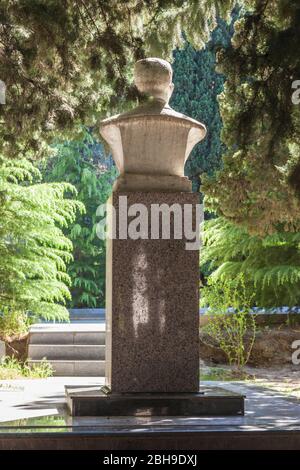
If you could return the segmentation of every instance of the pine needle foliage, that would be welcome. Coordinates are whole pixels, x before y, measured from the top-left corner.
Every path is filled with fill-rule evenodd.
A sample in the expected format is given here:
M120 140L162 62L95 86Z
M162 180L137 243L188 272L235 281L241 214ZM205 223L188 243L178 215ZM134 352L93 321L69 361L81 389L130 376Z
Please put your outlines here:
M38 169L26 159L13 161L0 157L0 312L7 316L12 315L16 312L30 313L36 317L41 317L48 320L62 320L68 318L68 313L64 305L70 294L69 288L70 278L66 272L67 265L72 259L72 243L63 233L62 228L66 228L75 218L78 210L83 210L83 206L77 201L71 198L77 194L75 189L70 183L40 183L41 175Z
M76 123L95 124L107 111L111 114L137 99L137 91L132 85L132 66L135 61L146 56L156 55L166 58L170 57L173 49L182 42L181 31L185 31L188 39L197 47L204 44L211 28L215 27L217 11L224 12L233 1L229 0L188 0L131 0L125 1L109 0L1 0L0 8L0 78L6 85L6 104L0 107L0 151L10 158L21 153L36 158L47 151L47 143L61 132L73 134L78 130Z
M249 231L263 235L283 231L299 231L300 227L300 156L300 105L293 102L293 83L300 78L300 57L297 45L300 40L300 4L298 0L239 0L239 4L242 8L241 18L235 23L235 30L232 40L233 47L225 49L218 55L218 70L226 76L224 91L220 96L220 106L223 123L222 140L228 150L223 157L223 169L206 180L203 190L206 195L206 205L228 220L247 227Z

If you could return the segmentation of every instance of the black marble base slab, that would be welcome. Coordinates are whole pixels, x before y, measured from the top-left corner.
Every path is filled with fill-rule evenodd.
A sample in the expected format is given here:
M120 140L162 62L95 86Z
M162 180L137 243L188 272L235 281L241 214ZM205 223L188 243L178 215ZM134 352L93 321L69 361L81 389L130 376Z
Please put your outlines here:
M65 386L65 390L68 409L72 416L239 416L244 415L244 396L221 388L213 387L206 387L201 389L201 392L195 393L126 393L122 394L112 393L104 393L100 387L91 386L83 387Z

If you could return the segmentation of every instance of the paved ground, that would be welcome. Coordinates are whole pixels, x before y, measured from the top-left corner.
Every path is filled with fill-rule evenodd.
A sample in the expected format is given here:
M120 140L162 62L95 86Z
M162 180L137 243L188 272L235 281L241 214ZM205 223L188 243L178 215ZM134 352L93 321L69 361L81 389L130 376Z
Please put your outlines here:
M206 385L220 386L246 395L246 415L242 417L205 417L157 418L153 417L135 418L122 417L116 418L70 418L66 412L64 396L64 385L102 384L104 380L95 380L95 378L52 377L47 379L27 380L0 381L0 432L7 432L9 427L22 427L24 431L40 431L42 427L48 431L73 431L78 429L101 430L128 430L135 433L146 431L170 431L172 428L197 431L286 430L300 430L300 401L288 398L280 393L255 386L257 385L229 382L205 382Z

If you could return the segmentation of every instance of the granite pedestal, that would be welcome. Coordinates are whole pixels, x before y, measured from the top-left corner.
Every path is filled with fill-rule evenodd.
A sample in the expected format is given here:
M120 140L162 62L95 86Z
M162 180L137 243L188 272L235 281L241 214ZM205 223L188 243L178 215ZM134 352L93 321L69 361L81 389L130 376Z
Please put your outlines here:
M148 97L145 101L130 111L104 119L99 125L101 135L109 145L115 162L120 174L114 185L109 214L109 224L112 237L107 244L106 293L106 385L109 394L103 394L101 390L76 394L67 389L67 399L72 413L108 415L146 413L165 415L194 415L226 412L234 414L243 412L242 397L232 397L199 393L199 252L197 244L199 222L197 207L200 195L192 193L191 183L184 175L184 166L193 147L206 136L205 125L174 110L168 105L173 89L171 64L164 60L152 57L136 61L134 72L134 80L138 91ZM222 402L221 408L216 405Z
M170 239L163 239L163 222L166 223L166 213L158 219L151 212L154 204L175 209L178 215L189 204L195 231L196 231L195 213L199 195L191 193L132 192L124 193L113 192L111 203L116 215L114 231L117 238L108 241L107 249L106 310L106 384L113 393L169 393L198 392L199 382L199 250L186 250L188 239L183 235L182 239L175 239L174 226L176 217L170 209ZM135 204L142 204L148 215L148 229L139 239L129 239L124 232L124 203L125 199L129 213L133 209ZM129 217L125 224L125 229L129 228L135 217ZM155 230L158 239L151 239Z
M221 389L209 388L199 391L199 249L188 250L186 246L193 241L186 236L183 224L185 210L190 210L192 225L189 231L196 233L196 207L199 195L193 193L139 192L114 192L109 204L109 224L115 237L107 241L106 318L106 389L91 387L66 387L66 394L69 411L73 416L165 416L242 415L244 411L244 397ZM128 236L127 232L136 216L128 216L136 204L142 204L148 216L148 225L139 238L133 239ZM164 239L166 212L158 220L150 215L154 204L169 207L169 239ZM182 237L178 240L178 221L175 216L182 212ZM156 229L157 239L152 238Z

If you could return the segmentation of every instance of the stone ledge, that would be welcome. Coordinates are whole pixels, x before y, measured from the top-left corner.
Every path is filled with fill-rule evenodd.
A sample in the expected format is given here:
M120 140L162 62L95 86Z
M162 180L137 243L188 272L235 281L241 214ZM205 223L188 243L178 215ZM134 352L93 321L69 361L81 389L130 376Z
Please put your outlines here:
M244 396L221 388L213 387L206 387L201 389L201 392L195 393L126 393L123 394L115 393L106 394L102 392L102 388L98 386L83 387L65 386L67 405L72 416L239 416L244 415Z

